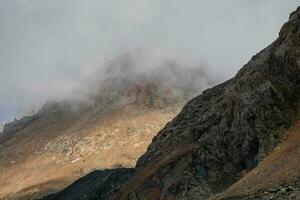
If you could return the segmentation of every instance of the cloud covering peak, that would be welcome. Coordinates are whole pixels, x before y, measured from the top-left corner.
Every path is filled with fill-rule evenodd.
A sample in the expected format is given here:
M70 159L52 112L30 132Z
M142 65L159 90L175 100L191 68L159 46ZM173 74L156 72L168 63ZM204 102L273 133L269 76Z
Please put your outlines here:
M230 0L226 1L206 0L118 0L114 1L96 0L83 1L79 0L2 0L0 6L0 123L10 120L16 116L34 108L49 98L64 95L75 89L85 75L106 58L115 56L136 49L158 49L164 52L174 52L193 64L204 63L211 75L223 80L231 76L256 52L276 38L278 30L289 14L300 3L296 0L283 1L279 0Z

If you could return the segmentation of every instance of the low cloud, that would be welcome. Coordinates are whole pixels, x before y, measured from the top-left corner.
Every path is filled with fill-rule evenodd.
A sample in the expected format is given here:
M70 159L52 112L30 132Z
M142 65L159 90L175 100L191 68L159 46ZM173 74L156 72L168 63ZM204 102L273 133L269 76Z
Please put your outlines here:
M84 79L106 60L127 52L132 52L139 49L163 52L163 56L174 55L182 60L188 60L189 65L202 67L206 66L205 71L220 82L230 77L258 51L273 41L277 36L280 27L288 18L289 13L295 9L300 3L296 0L283 1L279 0L230 0L226 1L190 0L186 1L178 0L119 0L115 1L93 0L86 1L76 0L71 1L67 0L5 0L0 2L0 123L10 120L32 110L36 109L43 102L50 98L59 98L67 95L76 89ZM150 54L145 62L154 63L157 57Z

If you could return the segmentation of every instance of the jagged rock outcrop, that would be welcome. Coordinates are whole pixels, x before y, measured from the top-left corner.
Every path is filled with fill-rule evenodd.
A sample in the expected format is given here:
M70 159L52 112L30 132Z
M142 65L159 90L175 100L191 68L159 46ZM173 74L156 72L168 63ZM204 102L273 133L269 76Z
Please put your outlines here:
M15 133L23 129L27 126L29 125L40 116L37 114L38 115L26 116L18 120L16 119L13 121L5 124L3 128L3 130L1 134L6 135Z
M290 17L288 22L281 29L278 39L265 49L256 55L239 71L235 77L211 89L204 91L202 95L195 98L185 105L180 114L162 130L158 134L153 140L146 153L138 160L137 171L131 180L121 188L113 199L130 200L133 194L139 199L147 200L160 199L158 200L177 199L184 200L205 199L214 194L224 190L236 180L241 172L250 170L277 145L284 132L293 122L299 114L297 108L300 95L300 7Z

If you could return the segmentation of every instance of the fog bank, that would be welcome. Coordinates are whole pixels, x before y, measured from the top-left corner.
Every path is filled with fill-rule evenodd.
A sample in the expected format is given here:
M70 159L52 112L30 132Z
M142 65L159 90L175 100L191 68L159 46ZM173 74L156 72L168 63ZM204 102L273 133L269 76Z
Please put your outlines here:
M248 61L250 57L269 44L277 37L279 29L288 18L289 13L295 9L300 3L295 0L282 1L278 0L230 0L226 1L206 0L118 0L114 1L94 0L83 1L79 0L2 0L0 6L0 124L35 109L43 102L50 98L57 98L67 95L80 85L81 81L105 60L124 53L140 49L152 52L160 52L167 57L174 56L174 60L186 60L192 65L201 67L205 66L205 71L220 82L234 75L239 68ZM158 58L153 54L148 56L152 63Z

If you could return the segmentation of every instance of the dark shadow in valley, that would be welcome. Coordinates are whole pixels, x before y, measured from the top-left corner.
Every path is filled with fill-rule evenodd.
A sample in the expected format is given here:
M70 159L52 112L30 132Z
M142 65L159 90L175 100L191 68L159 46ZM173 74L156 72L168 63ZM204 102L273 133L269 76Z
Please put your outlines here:
M96 170L77 180L69 186L58 193L51 194L39 200L75 200L73 199L80 200L94 200L98 199L105 200L107 199L118 190L121 184L130 179L135 171L135 169L125 168L119 168L115 169Z

